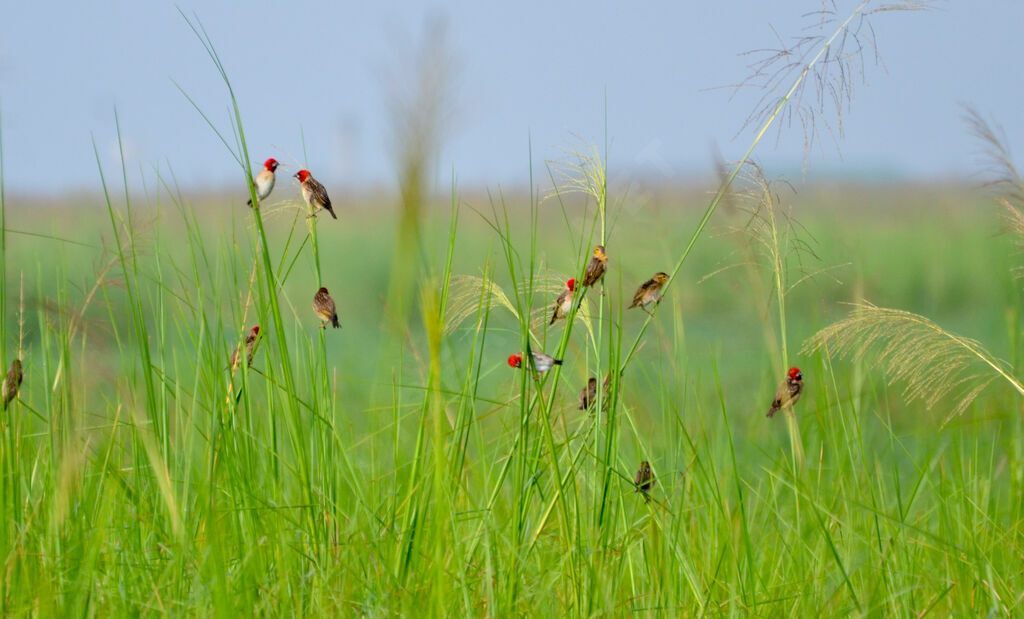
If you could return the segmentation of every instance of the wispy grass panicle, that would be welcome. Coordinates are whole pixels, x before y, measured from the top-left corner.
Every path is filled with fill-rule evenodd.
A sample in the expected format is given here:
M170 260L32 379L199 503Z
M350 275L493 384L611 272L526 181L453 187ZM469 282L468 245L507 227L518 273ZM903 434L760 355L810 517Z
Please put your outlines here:
M1002 129L989 123L977 110L969 106L964 106L965 121L971 134L980 142L982 159L982 173L987 176L985 184L995 192L995 199L1002 208L1002 220L1005 227L1014 237L1018 247L1024 247L1024 181L1014 161ZM1013 270L1018 278L1024 277L1024 266L1019 266Z
M800 35L787 39L776 34L777 46L749 51L743 55L750 58L749 75L733 87L735 94L750 87L760 92L760 98L736 135L752 128L759 129L758 138L777 118L777 139L782 139L784 129L797 125L801 130L804 146L805 160L818 145L822 133L827 134L837 149L844 134L843 115L854 98L857 87L866 82L866 66L869 61L877 65L882 63L871 18L878 13L897 11L915 11L927 9L933 2L923 1L883 2L864 0L848 16L841 15L835 0L823 0L820 8L805 15L806 25Z
M963 412L993 380L1002 379L1024 396L1024 386L1011 372L1009 364L988 352L981 343L946 330L926 317L903 310L878 307L865 302L856 305L847 317L819 331L805 342L802 352L809 354L820 352L833 357L848 357L856 361L872 361L888 375L891 382L905 383L904 396L911 400L920 400L932 409L940 406L946 413L946 421Z

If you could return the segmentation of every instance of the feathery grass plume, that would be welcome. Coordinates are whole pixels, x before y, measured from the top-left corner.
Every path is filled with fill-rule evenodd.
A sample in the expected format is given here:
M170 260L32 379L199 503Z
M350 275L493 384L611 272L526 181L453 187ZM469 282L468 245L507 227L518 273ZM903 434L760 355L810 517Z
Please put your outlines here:
M470 275L452 276L448 304L445 314L444 329L445 336L453 333L466 319L476 314L481 307L493 308L496 304L505 307L518 321L519 315L514 305L501 287L492 280Z
M842 22L835 0L824 0L819 9L804 15L808 22L802 33L788 41L777 35L778 47L750 50L743 55L751 57L750 74L738 84L731 86L735 93L741 89L754 88L762 92L753 110L736 134L738 135L753 127L761 127L759 136L777 115L777 140L782 139L782 130L796 124L800 126L803 139L805 166L811 151L818 145L820 131L824 130L837 148L844 136L843 113L855 96L855 87L866 82L865 69L866 55L871 55L876 65L882 63L870 17L877 13L895 11L916 11L926 9L932 3L925 1L908 1L889 3L875 3L871 0L865 0ZM831 36L828 29L838 24L838 28ZM797 74L801 78L794 84L793 79Z
M606 204L607 184L606 167L596 145L586 143L581 140L580 148L564 148L565 159L547 161L553 185L552 189L545 195L545 199L564 194L581 194L593 198L600 209Z
M951 333L927 318L907 311L880 307L864 302L856 305L847 317L819 331L805 342L803 352L808 355L821 350L830 357L849 357L856 361L874 360L890 377L890 383L905 382L904 396L908 399L923 401L930 409L947 401L950 405L946 421L963 412L985 387L998 378L1004 379L1024 396L1024 385L1010 374L1010 365L991 354L977 341Z
M983 172L990 175L992 179L985 183L996 192L996 201L1003 208L1002 217L1003 223L1007 230L1016 237L1017 247L1024 247L1024 181L1014 163L1002 129L991 125L973 108L965 105L965 120L972 135L981 142ZM1024 277L1024 267L1016 267L1013 271L1017 278Z

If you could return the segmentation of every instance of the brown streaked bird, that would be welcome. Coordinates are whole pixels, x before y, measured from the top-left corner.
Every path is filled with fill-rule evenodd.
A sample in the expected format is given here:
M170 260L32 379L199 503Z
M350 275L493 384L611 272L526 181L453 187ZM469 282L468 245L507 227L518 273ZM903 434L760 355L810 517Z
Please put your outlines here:
M334 219L338 219L332 207L331 201L327 194L326 190L322 184L312 177L308 170L301 170L293 176L299 180L302 195L306 203L313 211L307 218L311 218L317 215L320 210L327 210Z
M269 196L274 186L276 178L275 172L279 164L274 158L268 158L264 164L264 169L259 172L253 180L256 190L258 200L261 201ZM250 198L246 204L252 207L252 199Z
M23 373L21 359L15 359L11 365L2 384L2 393L3 409L7 410L8 404L17 397L21 385L23 380Z
M660 303L662 295L662 290L669 278L667 274L663 272L658 272L652 278L641 284L634 295L632 302L629 308L639 307L646 312L650 313L648 309L649 305Z
M603 245L599 245L594 248L591 257L586 266L584 276L581 284L585 287L590 287L594 285L602 279L607 268L608 259Z
M573 302L574 292L576 280L573 277L566 281L566 287L559 295L556 300L552 316L549 325L554 324L557 320L566 316L570 310Z
M584 410L589 409L596 401L598 379L591 377L588 381L587 386L582 389L579 396L579 403L578 410Z
M555 365L562 365L563 361L541 352L532 352L534 365L538 373L543 374ZM523 358L523 354L514 354L509 356L508 363L511 367L518 368L522 368Z
M248 366L252 365L255 352L255 348L260 329L258 325L252 327L245 339L245 344ZM236 348L231 355L229 367L233 371L239 367L239 357L240 349Z
M320 287L314 297L313 302L313 309L322 321L321 328L326 328L328 323L332 324L334 328L339 328L340 326L335 303L328 291L325 287Z
M648 493L655 483L654 477L649 462L645 460L641 462L640 467L635 474L634 481L635 491L643 494L645 502L649 502L650 498Z
M793 406L799 399L803 390L803 376L801 370L795 366L789 369L786 379L779 386L771 406L766 416L771 418L780 410L788 406Z

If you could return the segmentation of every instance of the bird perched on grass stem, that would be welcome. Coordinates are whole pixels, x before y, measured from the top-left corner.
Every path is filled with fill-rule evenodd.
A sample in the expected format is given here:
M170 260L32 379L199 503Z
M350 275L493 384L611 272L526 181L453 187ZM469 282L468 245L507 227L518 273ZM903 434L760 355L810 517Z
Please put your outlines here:
M316 293L313 300L313 309L322 321L321 328L326 328L328 323L332 324L334 328L339 328L340 326L335 303L328 291L325 287L320 287Z
M648 308L650 305L660 303L662 295L662 289L669 278L667 274L663 272L658 272L652 278L641 284L634 295L632 302L629 308L639 307L650 314Z
M648 493L655 483L654 477L649 462L645 460L641 462L640 467L637 471L634 478L634 485L637 492L641 492L644 496L645 502L649 502L650 498Z
M539 374L543 374L555 365L562 365L563 361L541 352L532 352L534 366ZM518 368L522 368L523 358L523 354L512 354L508 359L508 363L511 367Z
M584 276L581 284L585 287L589 287L594 285L603 278L607 267L607 263L608 259L603 245L599 245L594 248L591 258L586 266Z
M256 190L258 200L261 201L269 196L275 184L276 177L275 172L279 164L274 158L268 158L264 164L264 169L259 172L253 180ZM250 198L246 204L252 207L252 199Z
M247 365L251 366L253 361L256 345L260 329L258 325L252 327L245 339L245 344L247 359ZM239 367L239 357L240 349L236 348L231 355L229 367L233 371Z
M22 364L20 359L15 359L11 365L2 384L2 393L3 409L6 410L9 403L17 397L23 378Z
M576 280L572 278L566 281L566 288L564 288L557 298L549 325L554 324L557 320L566 316L570 310L573 302L574 292Z
M802 393L803 387L803 378L801 370L795 366L789 369L786 379L779 386L771 406L766 417L773 417L780 410L788 406L793 406L799 399Z
M585 410L593 407L596 402L597 390L597 378L591 377L588 381L587 386L580 391L578 410ZM611 374L609 371L606 376L602 384L602 390L603 408L607 409L609 402L609 390Z
M589 409L596 401L598 379L591 377L588 381L587 386L582 389L579 396L579 403L578 410L584 410Z
M294 175L299 181L302 195L309 208L313 209L311 214L306 218L311 218L317 215L320 210L327 210L334 219L338 219L333 210L331 202L323 185L311 176L308 170L301 170Z

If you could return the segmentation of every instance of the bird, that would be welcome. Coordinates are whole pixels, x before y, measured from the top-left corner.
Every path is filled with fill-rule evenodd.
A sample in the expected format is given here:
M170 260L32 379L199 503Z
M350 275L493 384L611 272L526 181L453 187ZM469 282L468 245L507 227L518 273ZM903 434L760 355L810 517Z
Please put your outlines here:
M799 399L802 393L803 387L803 376L801 370L796 367L791 367L788 372L786 378L779 386L771 406L766 416L771 418L780 410L785 407L794 405Z
M578 410L584 410L589 409L596 401L598 379L591 377L588 381L587 386L582 389L579 396L579 403Z
M539 374L543 374L555 365L562 365L563 361L559 359L554 358L549 355L539 352L532 352L534 366ZM508 361L509 366L516 368L522 368L523 354L514 354L509 356Z
M302 195L306 203L313 211L307 218L315 217L321 209L327 210L334 219L338 219L332 207L331 202L323 185L311 176L308 170L298 170L298 172L293 176L299 180Z
M635 475L634 480L635 491L643 493L645 502L651 501L648 493L653 486L655 482L652 470L648 461L644 460L641 464Z
M572 278L566 281L566 287L559 295L556 300L551 320L549 324L554 324L557 319L564 318L571 309L576 280Z
M252 327L245 339L245 343L247 358L247 364L251 367L260 328L258 325ZM233 352L230 359L230 369L233 370L237 369L239 365L239 357L240 349L236 348Z
M2 383L2 389L0 389L2 393L3 408L6 412L9 403L16 398L23 380L23 373L21 359L15 359L12 363Z
M649 314L648 305L660 303L662 295L662 289L669 278L667 274L663 272L658 272L652 278L641 284L634 295L632 302L629 308L639 307Z
M581 284L585 287L590 287L600 281L604 275L607 268L607 263L608 259L603 245L596 245L593 251L591 258L586 266L584 276Z
M279 164L274 158L268 158L264 164L264 169L257 174L253 182L255 186L258 200L261 201L269 196L274 186L276 178L275 172ZM252 199L250 198L246 204L252 207Z
M326 287L320 287L316 293L313 300L313 308L316 313L322 320L321 328L326 328L328 323L332 324L334 328L339 328L340 326L335 304Z

